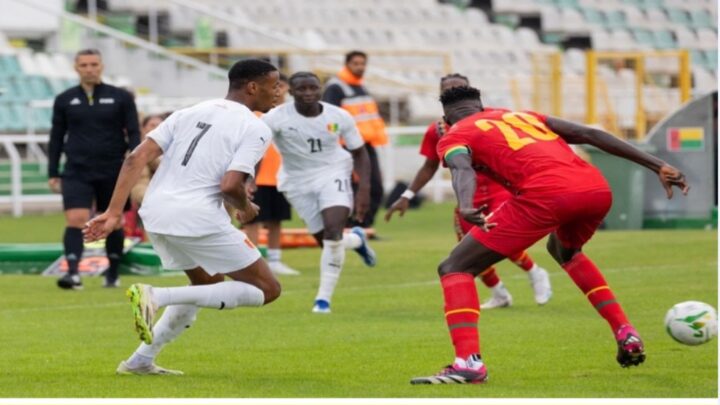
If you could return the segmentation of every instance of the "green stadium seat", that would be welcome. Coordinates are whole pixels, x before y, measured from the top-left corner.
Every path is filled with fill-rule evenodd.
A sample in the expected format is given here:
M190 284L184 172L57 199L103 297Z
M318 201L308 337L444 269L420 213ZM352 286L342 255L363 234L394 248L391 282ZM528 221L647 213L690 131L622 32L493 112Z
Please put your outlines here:
M687 11L675 8L667 8L666 11L669 21L672 23L685 26L691 26L691 21L689 13Z
M676 49L677 45L676 41L672 33L668 30L658 30L654 32L655 43L655 48L660 49Z
M39 76L31 76L26 78L26 83L30 88L33 99L50 99L54 97L54 94L47 79L43 77Z
M579 7L579 0L554 0L554 2L557 7L566 8L575 8Z
M703 9L696 9L691 11L690 15L691 19L691 24L693 28L712 28L716 27L716 22L711 14L707 10Z
M605 12L606 20L606 27L609 29L627 28L628 26L625 13L620 10L610 10Z
M9 130L14 132L18 132L26 130L26 119L24 108L23 108L16 104L12 104L9 108Z
M0 132L10 132L10 122L11 118L9 109L7 106L0 104Z
M586 22L591 24L598 25L606 25L606 21L605 17L602 12L596 9L590 8L583 8L581 11Z
M717 48L712 50L708 50L704 51L705 60L706 66L709 69L716 71L718 70L718 52Z
M653 47L655 46L655 38L651 30L644 29L632 29L632 33L634 37L636 42L643 45L647 45Z
M16 57L14 56L7 55L5 56L0 56L0 76L10 77L13 76L21 75L22 71Z
M642 0L641 2L641 6L643 9L660 8L664 5L664 0Z

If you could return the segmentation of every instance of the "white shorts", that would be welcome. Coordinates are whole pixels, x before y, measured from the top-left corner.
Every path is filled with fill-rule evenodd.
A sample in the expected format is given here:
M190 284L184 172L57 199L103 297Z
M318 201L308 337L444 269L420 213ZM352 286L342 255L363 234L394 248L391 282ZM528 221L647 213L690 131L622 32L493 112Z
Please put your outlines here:
M350 175L345 176L330 176L327 180L313 190L303 190L284 192L286 198L298 213L305 223L309 233L314 234L324 229L324 227L321 211L330 207L341 206L349 208L352 212L353 206L353 194Z
M149 237L156 252L160 258L164 268L170 270L189 270L200 266L210 275L221 273L229 273L246 268L262 257L259 250L254 246L243 232L229 225L227 230L212 234L197 237L177 236L148 232Z

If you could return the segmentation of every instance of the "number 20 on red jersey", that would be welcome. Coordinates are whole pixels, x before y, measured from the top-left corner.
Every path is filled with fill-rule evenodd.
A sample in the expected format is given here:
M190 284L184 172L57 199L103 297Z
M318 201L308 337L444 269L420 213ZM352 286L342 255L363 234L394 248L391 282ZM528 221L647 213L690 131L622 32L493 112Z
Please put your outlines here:
M538 141L552 141L560 137L550 129L536 117L527 113L517 112L508 112L502 115L502 120L479 119L474 123L481 131L485 132L495 128L499 130L505 139L509 147L515 151Z

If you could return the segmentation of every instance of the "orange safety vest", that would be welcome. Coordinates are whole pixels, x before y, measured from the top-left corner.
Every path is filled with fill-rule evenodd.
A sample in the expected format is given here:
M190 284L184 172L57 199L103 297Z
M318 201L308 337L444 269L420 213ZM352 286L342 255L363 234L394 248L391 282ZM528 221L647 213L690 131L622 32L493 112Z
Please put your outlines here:
M365 94L357 94L350 85L361 86L361 80L352 75L347 68L343 68L337 77L333 77L327 81L327 85L337 84L342 90L345 96L341 102L341 107L350 113L355 120L358 129L365 142L373 146L381 146L388 144L388 136L386 131L385 124L379 112L378 106L374 99L365 92Z
M256 174L256 185L261 186L277 186L277 176L281 163L281 156L279 152L272 143L268 148L263 158Z

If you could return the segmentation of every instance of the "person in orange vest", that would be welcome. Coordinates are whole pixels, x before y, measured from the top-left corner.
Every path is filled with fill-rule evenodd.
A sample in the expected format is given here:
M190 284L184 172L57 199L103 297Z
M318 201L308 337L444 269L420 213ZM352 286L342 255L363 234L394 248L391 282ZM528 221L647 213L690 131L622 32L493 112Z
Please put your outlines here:
M345 55L345 64L338 74L327 82L322 100L329 103L343 108L351 114L364 141L370 159L371 171L370 207L362 222L350 221L350 226L372 227L377 211L381 205L384 194L382 176L375 147L386 145L388 141L388 137L383 119L380 114L377 104L363 85L363 80L368 58L367 54L361 51L354 50ZM357 184L353 184L355 189Z
M284 195L277 190L277 174L281 164L281 157L275 146L271 144L263 158L258 169L255 181L256 188L252 190L253 202L261 208L255 219L244 225L242 229L253 243L258 243L260 229L264 227L268 230L267 241L267 261L272 272L278 275L300 275L298 271L284 264L281 260L281 247L280 243L282 230L281 221L291 220L291 207ZM289 88L286 75L281 74L277 105L284 103Z

